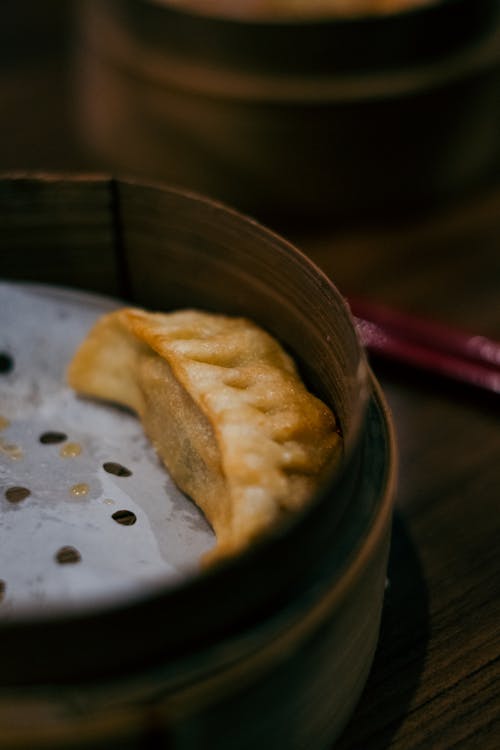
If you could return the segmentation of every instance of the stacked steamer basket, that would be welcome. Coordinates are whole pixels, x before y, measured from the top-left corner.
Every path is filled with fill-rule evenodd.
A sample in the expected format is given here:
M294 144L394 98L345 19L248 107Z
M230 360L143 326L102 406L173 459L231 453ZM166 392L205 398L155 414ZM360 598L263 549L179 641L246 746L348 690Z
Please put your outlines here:
M155 0L87 0L82 3L77 61L81 107L78 118L84 139L103 164L126 174L135 174L197 189L272 223L296 220L391 218L396 213L431 207L484 185L498 174L500 159L497 134L500 120L498 91L500 78L499 9L497 0L446 0L417 3L406 11L358 16L231 15L238 3ZM287 2L269 3L270 7L285 9Z
M178 749L275 747L313 750L330 747L352 712L366 680L377 641L384 590L394 487L395 455L391 423L378 387L368 369L347 308L338 290L301 253L259 225L218 204L176 190L102 178L27 177L0 181L1 291L11 301L2 309L12 322L0 332L4 366L0 379L5 415L1 445L17 440L18 460L2 454L2 548L9 528L19 535L15 554L2 564L0 700L0 748L147 747L149 742ZM106 417L66 411L70 399L61 380L66 363L65 335L77 337L95 312L114 305L117 298L159 310L190 306L249 316L269 330L293 353L309 386L336 410L346 444L342 467L322 488L308 507L246 553L212 570L189 566L173 577L148 571L148 528L155 532L151 548L174 536L190 512L187 498L177 498L169 518L162 520L160 510L167 501L167 476L156 482L158 466L146 463L148 448L137 435L127 444L132 416L121 412L119 434L113 434L115 453L106 460L124 469L107 474L101 468ZM69 440L77 433L82 452L64 463L59 445L40 441L40 434L59 432L62 424ZM70 487L87 482L89 495L65 499L76 513L67 519L55 495L59 481ZM16 500L4 494L13 472L32 494ZM90 545L53 557L60 543L77 538ZM53 326L38 310L54 304ZM39 507L36 529L23 521ZM30 565L43 556L46 567L30 571ZM111 518L114 509L122 511L122 525ZM108 415L111 406L90 407ZM128 563L142 545L141 559ZM141 564L139 586L134 575Z

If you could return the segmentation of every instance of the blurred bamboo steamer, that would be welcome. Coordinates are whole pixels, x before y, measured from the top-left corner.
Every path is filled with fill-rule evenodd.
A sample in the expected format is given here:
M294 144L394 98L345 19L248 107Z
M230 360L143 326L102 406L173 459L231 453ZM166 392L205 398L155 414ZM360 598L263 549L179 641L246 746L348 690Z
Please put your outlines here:
M498 0L441 0L402 12L357 17L253 18L208 15L204 10L190 10L189 4L130 0L83 0L79 17L78 67L80 104L79 121L83 139L106 167L199 190L267 220L358 219L427 207L483 185L498 176L500 164L500 13Z

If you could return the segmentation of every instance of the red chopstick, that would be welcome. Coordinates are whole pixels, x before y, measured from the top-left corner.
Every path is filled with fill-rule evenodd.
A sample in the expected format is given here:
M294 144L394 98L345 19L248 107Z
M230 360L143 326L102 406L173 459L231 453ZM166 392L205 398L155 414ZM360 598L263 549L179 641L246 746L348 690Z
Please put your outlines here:
M370 301L350 298L349 303L355 319L357 329L363 344L368 351L379 357L402 363L415 368L495 393L500 395L500 343L486 337L470 334L450 326L397 311Z

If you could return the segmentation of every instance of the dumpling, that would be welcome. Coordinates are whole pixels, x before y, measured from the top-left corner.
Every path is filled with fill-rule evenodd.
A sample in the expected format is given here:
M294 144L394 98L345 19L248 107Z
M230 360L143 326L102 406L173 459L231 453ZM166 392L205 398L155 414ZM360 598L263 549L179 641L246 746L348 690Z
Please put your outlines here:
M293 361L273 337L248 320L194 310L154 313L126 307L103 316L93 327L75 355L68 369L68 384L80 394L116 402L137 412L145 430L177 485L199 505L214 530L217 544L204 561L209 562L237 553L279 521L283 516L304 506L314 492L324 471L341 457L342 443L333 412L306 389Z

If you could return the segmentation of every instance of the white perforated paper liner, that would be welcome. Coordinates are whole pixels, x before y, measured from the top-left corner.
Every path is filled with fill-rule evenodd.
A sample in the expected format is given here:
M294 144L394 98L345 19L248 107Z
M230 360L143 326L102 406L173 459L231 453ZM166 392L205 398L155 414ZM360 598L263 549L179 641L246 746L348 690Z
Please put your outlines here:
M0 619L43 610L62 611L111 603L151 587L170 585L198 572L200 556L214 545L214 535L201 512L175 485L144 434L139 418L123 409L77 396L65 383L65 371L73 353L94 321L104 312L120 305L115 301L85 293L36 285L0 283Z

